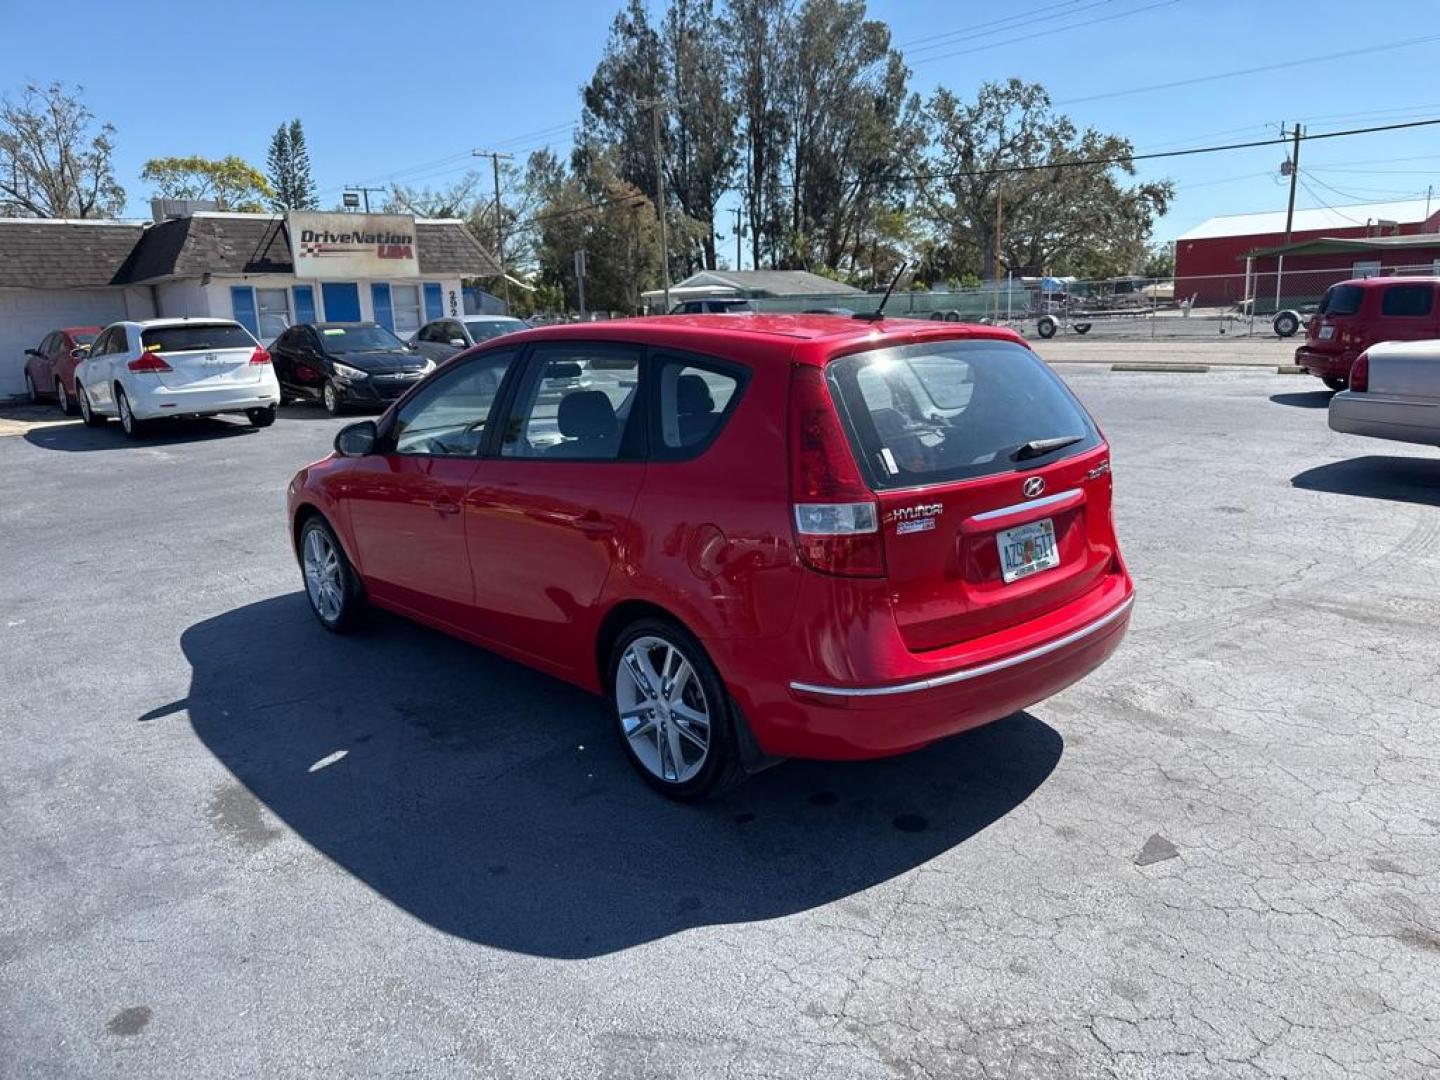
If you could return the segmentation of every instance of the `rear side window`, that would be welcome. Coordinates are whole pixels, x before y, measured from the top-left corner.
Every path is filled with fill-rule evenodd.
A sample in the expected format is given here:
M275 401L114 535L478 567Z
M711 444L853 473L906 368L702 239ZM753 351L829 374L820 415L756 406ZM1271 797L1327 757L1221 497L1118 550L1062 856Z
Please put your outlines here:
M640 361L638 349L628 346L568 343L536 349L520 385L501 446L501 456L579 460L613 460L637 456L642 448L626 438L627 431L640 431L644 424L629 425L639 391Z
M713 366L663 356L657 358L656 381L657 414L652 456L673 459L691 457L716 437L731 412L741 387L741 373L718 363Z
M1355 314L1360 310L1365 291L1358 285L1336 285L1327 290L1319 309L1320 314L1342 316Z
M255 348L256 342L245 329L234 323L215 323L211 324L191 324L148 328L142 331L142 347L147 351L176 352L238 348Z
M1415 317L1427 315L1431 312L1433 303L1433 288L1429 284L1394 285L1385 289L1382 299L1382 316Z
M876 488L893 488L963 479L1035 467L1096 447L1099 433L1063 382L1029 350L1008 341L937 341L840 357L828 366L827 377L852 439ZM1027 444L1056 439L1055 448L1039 453Z

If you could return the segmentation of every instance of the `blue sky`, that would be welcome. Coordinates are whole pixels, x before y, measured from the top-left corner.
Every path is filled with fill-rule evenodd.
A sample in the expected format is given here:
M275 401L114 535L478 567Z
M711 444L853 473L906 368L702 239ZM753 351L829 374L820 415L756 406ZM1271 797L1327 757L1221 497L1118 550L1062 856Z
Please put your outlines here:
M118 175L130 194L129 214L143 217L149 192L137 176L146 157L171 154L240 155L263 167L269 137L279 123L298 114L307 129L315 179L328 206L346 183L446 183L470 167L469 148L496 147L522 156L542 144L564 151L579 110L578 89L594 69L619 0L545 0L407 5L371 0L203 5L134 0L124 4L79 0L61 6L0 0L0 90L13 93L25 79L79 81L95 114L116 125ZM870 0L871 15L888 21L913 70L913 88L925 94L941 83L968 97L982 81L1014 76L1042 82L1077 121L1129 136L1139 151L1266 137L1297 117L1315 132L1440 115L1440 89L1427 89L1440 52L1440 40L1180 87L1100 97L1118 91L1406 41L1437 33L1434 0L1304 0L1041 0L982 4L939 0ZM1406 197L1440 181L1440 127L1306 144L1300 207ZM1268 147L1145 165L1142 175L1175 179L1179 196L1155 235L1166 240L1210 215L1283 208L1286 190L1277 173L1283 151ZM997 31L986 26L1011 15L1028 17Z

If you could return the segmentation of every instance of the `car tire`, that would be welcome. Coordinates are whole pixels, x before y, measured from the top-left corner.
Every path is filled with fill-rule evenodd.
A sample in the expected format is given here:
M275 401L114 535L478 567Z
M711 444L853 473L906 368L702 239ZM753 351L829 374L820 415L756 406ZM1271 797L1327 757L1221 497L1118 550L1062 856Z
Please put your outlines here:
M88 393L82 384L76 381L76 395L79 405L80 414L85 425L91 427L100 427L106 424L107 418L94 410L91 404Z
M26 398L28 402L33 405L38 404L40 400L39 392L30 373L27 369L24 374Z
M667 619L645 618L631 624L617 637L607 662L607 694L614 727L628 761L650 786L670 799L685 802L711 797L736 785L744 775L729 695L716 669L698 640L680 625Z
M326 380L322 390L322 403L328 413L332 416L340 416L344 414L345 408L339 392L332 381Z
M1272 322L1272 327L1277 336L1282 339L1293 336L1299 331L1301 323L1298 315L1290 311L1282 311L1275 316Z
M275 421L277 413L276 405L246 410L246 415L249 422L253 427L262 428L271 426Z
M1072 325L1072 329L1079 335L1084 335L1088 333L1092 327L1092 324L1088 323L1076 323Z
M1058 328L1058 322L1052 317L1047 315L1040 318L1037 323L1037 332L1042 339L1049 339L1053 338Z
M332 529L324 518L316 514L306 520L300 531L298 554L307 598L312 612L323 627L333 633L344 634L354 631L363 619L367 604L359 578Z
M115 391L117 412L121 427L125 435L132 440L138 440L144 438L148 432L148 426L146 422L134 416L133 409L123 388L117 385Z
M62 380L57 378L55 385L55 390L58 407L64 416L75 416L78 410L74 400L66 391Z
M1322 379L1325 386L1332 390L1337 392L1345 390L1348 385L1347 380L1339 377L1327 376Z

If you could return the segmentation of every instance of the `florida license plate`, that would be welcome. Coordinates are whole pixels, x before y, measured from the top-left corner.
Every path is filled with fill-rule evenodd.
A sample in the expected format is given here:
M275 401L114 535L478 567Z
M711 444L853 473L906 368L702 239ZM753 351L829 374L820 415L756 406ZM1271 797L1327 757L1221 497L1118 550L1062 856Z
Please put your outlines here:
M1010 583L1038 572L1058 566L1060 561L1052 518L1048 518L999 532L997 539L1003 582Z

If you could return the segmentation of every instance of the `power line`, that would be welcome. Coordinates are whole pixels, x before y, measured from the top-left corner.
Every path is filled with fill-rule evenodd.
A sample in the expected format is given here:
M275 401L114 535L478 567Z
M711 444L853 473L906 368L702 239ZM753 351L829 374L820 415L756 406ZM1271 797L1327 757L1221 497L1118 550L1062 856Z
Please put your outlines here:
M988 44L921 58L914 61L915 65L982 52L1005 45L1081 29L1178 3L1180 0L1155 0L1147 5L1071 24L1028 33Z
M965 36L973 36L976 31L1006 23L1029 20L1062 7L1072 7L1081 0L1062 0L1062 2L1038 9L977 24L972 24L958 29L912 39L895 44L895 48L903 51L914 46L924 47L922 43Z
M1440 41L1440 35L1433 35L1367 47L1247 68L1186 79L1078 97L1056 102L1057 107L1195 85L1203 83L1356 56Z
M1130 164L1139 161L1172 158L1280 145L1289 140L1273 137L1268 139L1142 154L1121 155L1105 158L1095 158L999 167L979 170L955 170L943 172L915 174L894 178L901 180L930 180L1045 171L1058 169ZM1302 141L1321 140L1430 126L1440 125L1440 117L1371 127L1301 135Z

